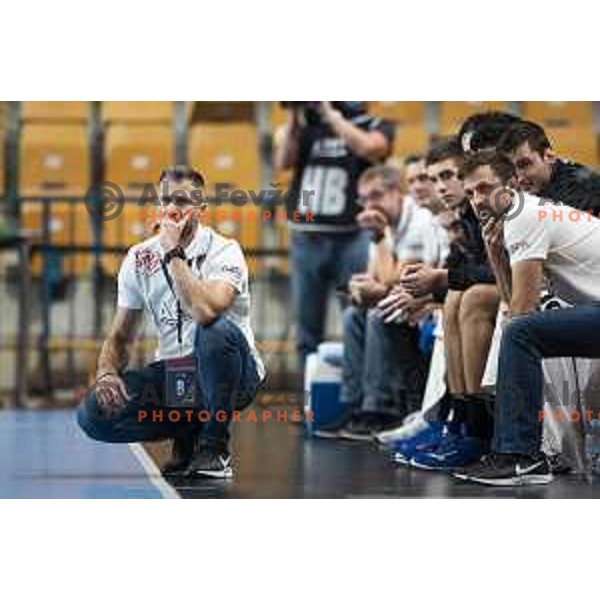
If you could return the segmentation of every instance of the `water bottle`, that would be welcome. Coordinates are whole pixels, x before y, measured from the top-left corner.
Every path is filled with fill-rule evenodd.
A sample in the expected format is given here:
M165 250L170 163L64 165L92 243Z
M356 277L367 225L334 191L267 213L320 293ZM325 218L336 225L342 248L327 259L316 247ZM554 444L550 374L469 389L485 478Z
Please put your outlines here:
M588 479L592 481L600 478L600 420L590 420L586 428L585 450L586 456L586 470Z

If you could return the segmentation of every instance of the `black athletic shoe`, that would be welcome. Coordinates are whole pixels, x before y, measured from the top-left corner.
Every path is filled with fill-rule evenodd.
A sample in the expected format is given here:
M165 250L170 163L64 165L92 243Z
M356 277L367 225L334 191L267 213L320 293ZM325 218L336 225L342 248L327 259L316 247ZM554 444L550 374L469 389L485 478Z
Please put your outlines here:
M338 436L339 439L355 441L370 441L374 439L374 435L383 430L380 420L374 417L367 415L361 415L350 420L345 426L340 429Z
M483 457L479 463L470 467L454 471L453 475L461 480L494 486L512 486L546 484L550 483L553 478L547 458L542 454L535 456L529 456L513 454L490 454Z
M186 471L195 451L195 436L186 436L179 438L175 438L172 443L171 458L165 464L162 469L162 474L166 476L174 476L183 475Z
M229 453L206 449L199 449L194 455L187 468L185 473L186 477L199 477L223 479L229 479L233 477L233 472L231 464L231 457Z

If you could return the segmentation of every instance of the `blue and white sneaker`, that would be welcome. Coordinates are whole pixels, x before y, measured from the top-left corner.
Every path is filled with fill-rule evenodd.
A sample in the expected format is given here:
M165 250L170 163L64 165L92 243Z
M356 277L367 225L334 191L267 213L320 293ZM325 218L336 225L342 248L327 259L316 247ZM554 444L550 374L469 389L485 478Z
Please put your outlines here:
M438 447L426 449L418 449L413 452L410 461L410 465L415 467L433 470L447 470L470 465L480 460L486 449L481 439L467 436L464 424L447 428Z
M379 443L383 445L392 447L394 443L398 441L412 438L422 431L428 428L429 424L425 419L421 412L417 411L407 416L403 421L401 426L383 431L379 433L375 436L375 440Z
M418 451L433 450L440 444L445 427L443 423L439 422L431 422L426 429L422 430L410 439L402 439L388 446L394 453L394 461L401 464L408 464L414 453Z

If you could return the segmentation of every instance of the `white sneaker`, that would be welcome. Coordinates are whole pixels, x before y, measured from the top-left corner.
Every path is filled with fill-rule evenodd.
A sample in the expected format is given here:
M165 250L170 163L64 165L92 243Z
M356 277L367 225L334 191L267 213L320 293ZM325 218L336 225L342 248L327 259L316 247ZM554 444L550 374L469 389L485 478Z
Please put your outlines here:
M378 433L374 438L381 444L386 445L398 441L411 438L418 434L429 426L428 422L424 418L422 413L418 411L407 416L400 427L390 430Z

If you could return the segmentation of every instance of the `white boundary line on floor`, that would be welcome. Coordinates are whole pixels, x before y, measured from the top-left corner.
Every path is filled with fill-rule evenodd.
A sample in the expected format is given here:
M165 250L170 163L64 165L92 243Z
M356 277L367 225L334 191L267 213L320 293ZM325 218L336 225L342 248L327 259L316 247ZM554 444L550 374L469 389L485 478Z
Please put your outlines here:
M150 480L165 499L179 499L181 498L175 489L165 480L156 464L148 454L141 443L130 443L128 445L132 452L136 457L147 474Z

